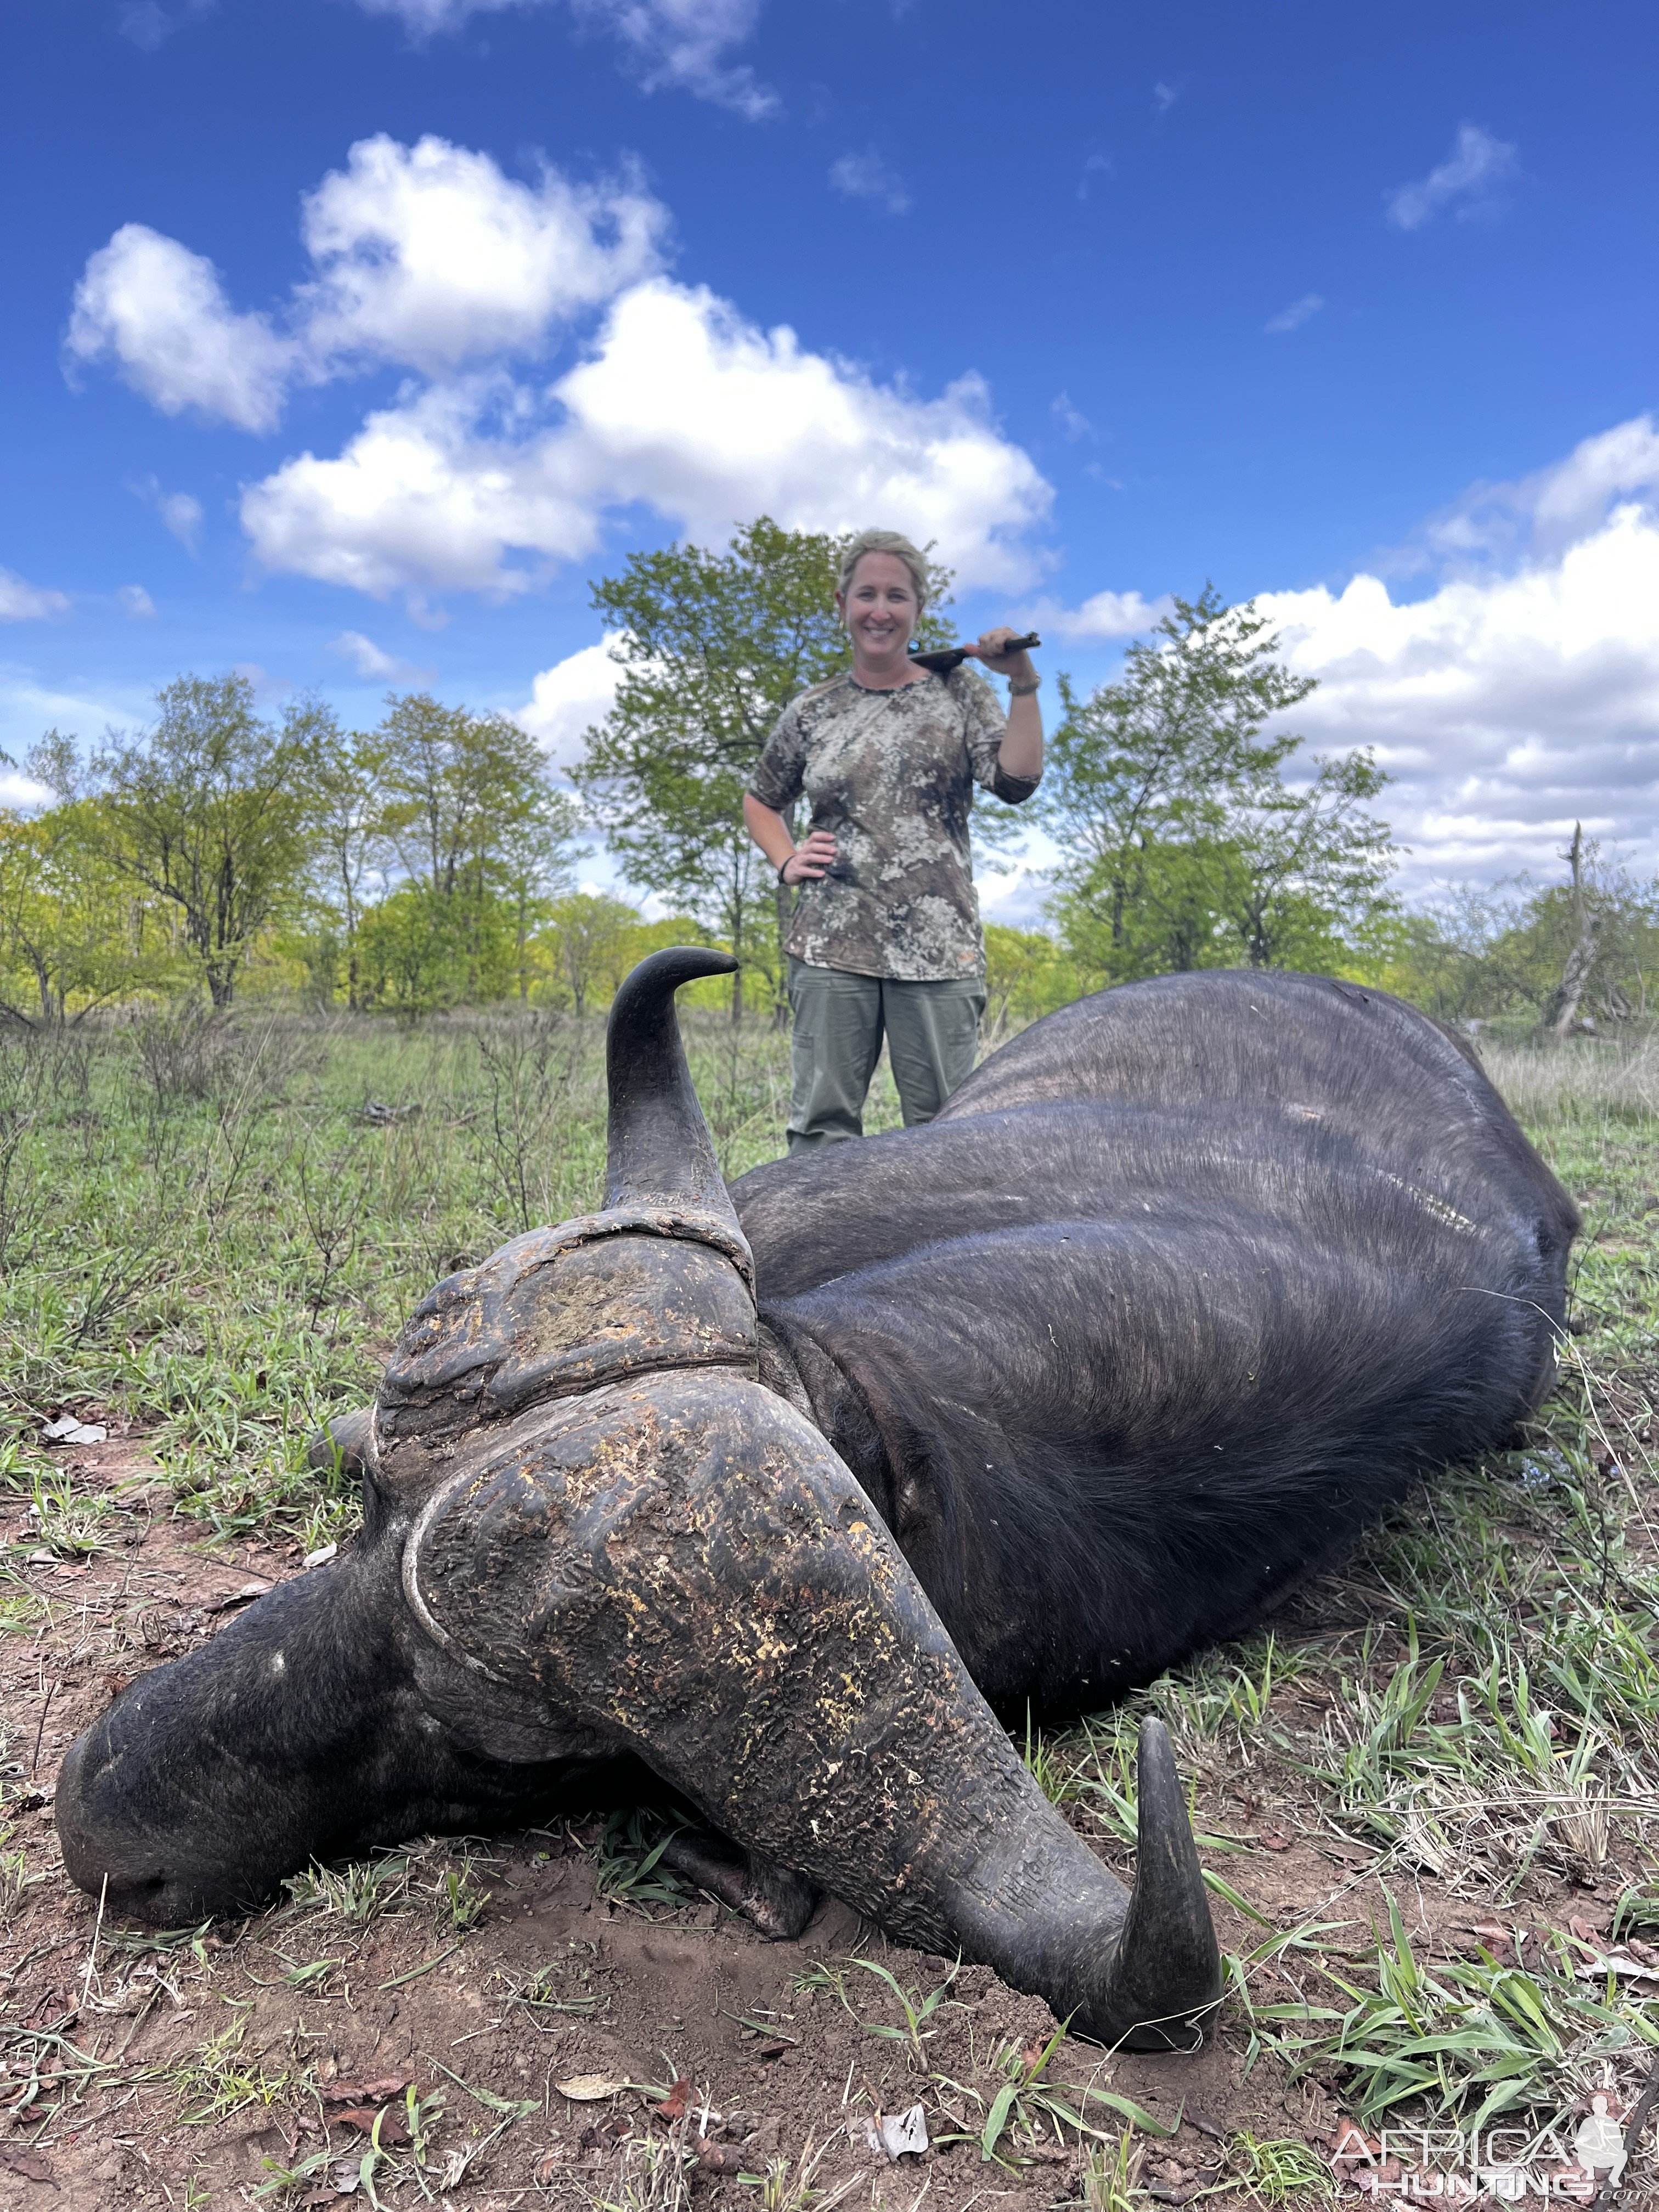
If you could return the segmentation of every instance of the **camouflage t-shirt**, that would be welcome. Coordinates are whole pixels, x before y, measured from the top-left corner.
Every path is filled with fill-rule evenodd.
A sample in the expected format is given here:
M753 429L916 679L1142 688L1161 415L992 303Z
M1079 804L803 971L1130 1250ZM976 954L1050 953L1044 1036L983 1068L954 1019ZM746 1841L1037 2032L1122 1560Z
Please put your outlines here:
M871 690L845 673L792 701L772 732L748 787L765 806L783 813L803 794L811 807L810 828L833 833L838 854L830 875L800 887L786 944L789 953L809 964L905 981L983 976L985 960L969 846L969 822L975 782L1010 804L1029 799L1039 781L1004 773L998 757L1006 723L988 684L977 672L964 666L895 690Z

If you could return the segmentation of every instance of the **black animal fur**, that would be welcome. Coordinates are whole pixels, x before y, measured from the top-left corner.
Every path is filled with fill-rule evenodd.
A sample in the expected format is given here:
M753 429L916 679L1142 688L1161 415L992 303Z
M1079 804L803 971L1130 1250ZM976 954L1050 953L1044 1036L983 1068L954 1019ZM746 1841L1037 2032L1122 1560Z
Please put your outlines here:
M756 1170L732 1193L756 1255L763 1322L775 1344L774 1383L796 1388L891 1528L982 1689L997 1704L1062 1711L1099 1703L1255 1620L1293 1578L1328 1562L1418 1475L1498 1443L1549 1383L1576 1212L1463 1047L1387 994L1303 976L1221 972L1164 978L1079 1002L1030 1028L983 1066L933 1125Z

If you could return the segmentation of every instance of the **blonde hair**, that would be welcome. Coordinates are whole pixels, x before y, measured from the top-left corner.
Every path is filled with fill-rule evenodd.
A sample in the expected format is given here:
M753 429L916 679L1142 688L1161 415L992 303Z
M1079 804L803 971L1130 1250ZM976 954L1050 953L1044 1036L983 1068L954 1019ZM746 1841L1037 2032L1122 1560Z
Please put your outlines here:
M928 574L925 556L902 533L882 529L868 529L856 533L848 542L841 561L836 589L843 599L850 590L858 562L867 554L880 553L891 555L902 562L910 574L920 611L926 607L928 595Z

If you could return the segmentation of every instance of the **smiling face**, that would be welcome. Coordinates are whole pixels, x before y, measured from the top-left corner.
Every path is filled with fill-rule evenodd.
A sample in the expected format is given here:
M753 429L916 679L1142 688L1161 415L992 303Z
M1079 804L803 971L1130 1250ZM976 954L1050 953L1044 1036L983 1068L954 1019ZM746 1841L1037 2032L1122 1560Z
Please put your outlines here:
M913 578L904 561L893 553L871 552L860 557L846 591L836 594L836 603L852 638L856 664L880 669L890 668L903 660L921 611Z

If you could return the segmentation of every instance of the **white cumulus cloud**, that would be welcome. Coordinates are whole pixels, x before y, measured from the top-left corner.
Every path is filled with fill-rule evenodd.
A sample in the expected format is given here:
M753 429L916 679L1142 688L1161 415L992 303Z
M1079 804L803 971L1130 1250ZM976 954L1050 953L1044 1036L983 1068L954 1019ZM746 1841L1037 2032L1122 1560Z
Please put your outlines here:
M1426 524L1416 554L1406 553L1400 566L1420 566L1430 558L1451 568L1473 569L1558 554L1601 525L1616 503L1632 496L1651 503L1659 499L1659 427L1645 414L1585 439L1565 459L1511 483L1478 483Z
M331 173L304 204L303 234L319 276L299 292L305 348L319 362L360 354L439 374L468 361L539 347L551 324L603 302L656 266L666 211L633 179L584 187L546 167L533 186L507 178L490 158L428 135L410 149L382 134L352 146L345 170Z
M1500 204L1502 188L1514 175L1517 167L1516 148L1490 135L1480 126L1466 122L1459 127L1449 157L1422 179L1395 188L1386 196L1388 218L1399 228L1409 231L1421 228L1444 209L1455 208L1460 220L1493 213Z
M35 586L9 569L0 568L0 621L22 621L48 618L69 611L70 599L61 592Z
M1046 514L1053 494L1028 457L996 431L981 383L965 376L932 401L874 383L855 367L805 349L787 327L763 332L711 293L656 279L633 287L615 303L592 354L552 388L561 417L544 428L525 421L532 396L501 379L457 381L374 415L336 459L301 454L243 495L242 519L262 562L381 595L457 588L513 592L526 590L544 563L588 553L607 509L638 501L707 543L760 512L797 528L845 529L874 516L938 545L964 585L1026 586L1036 566L1019 536Z
M143 586L135 584L120 586L116 592L117 601L123 612L131 618L148 619L155 617L156 611L152 597Z
M170 416L192 410L256 432L275 428L299 349L262 314L237 313L229 307L212 262L141 223L124 224L89 260L76 290L65 345L73 360L88 363L111 359L126 382Z
M730 108L750 119L760 119L777 111L777 95L757 79L750 67L729 61L730 52L750 38L758 19L761 0L572 0L572 10L579 24L611 34L621 44L631 70L645 90L678 89ZM416 40L459 29L473 15L520 5L539 5L539 0L359 0L368 13L396 16Z
M429 389L405 404L374 413L337 458L301 453L244 492L240 512L255 552L266 568L301 574L383 599L401 589L420 602L428 590L461 589L511 595L535 580L532 571L508 562L509 552L529 552L547 561L580 557L595 543L597 520L592 505L569 487L557 439L520 440L500 434L497 419L503 399L508 416L516 412L512 388L489 382Z
M1064 642L1101 641L1135 635L1152 628L1170 605L1166 599L1148 603L1137 589L1124 593L1103 589L1071 610L1049 599L1026 604L1019 619L1048 638Z
M470 361L542 349L558 324L598 306L656 267L667 214L632 176L596 185L576 185L547 166L533 185L508 179L490 158L429 135L407 148L382 135L353 145L344 170L331 173L303 204L303 234L314 274L295 287L280 317L233 309L210 261L141 224L125 224L90 258L76 291L65 346L73 362L111 362L125 380L167 414L191 409L258 433L274 429L292 384L323 380L384 362L438 375Z
M610 653L620 633L607 633L600 643L584 647L534 676L531 700L515 711L514 719L536 738L556 766L568 769L581 755L585 732L605 716L614 702L623 671Z
M130 223L91 259L76 295L68 345L77 361L107 360L167 412L190 407L262 431L275 427L287 388L396 363L418 374L334 453L301 451L243 489L240 518L261 563L384 598L401 591L422 617L426 594L459 589L507 596L528 590L554 564L589 556L609 515L637 504L705 543L763 512L794 528L842 529L878 520L936 544L965 587L1030 588L1042 568L1023 538L1047 514L1053 492L1027 455L997 429L983 382L969 372L930 398L802 344L787 326L762 331L713 292L671 281L658 267L667 214L633 177L586 187L546 167L530 183L510 179L489 158L431 136L408 148L384 136L362 141L304 202L302 227L311 268L279 315L237 312L210 264L177 241ZM203 521L200 502L149 478L133 487L192 548ZM586 350L550 386L514 359L542 357L585 325Z
M1659 516L1650 501L1622 499L1571 542L1506 571L1453 575L1423 598L1396 603L1382 578L1360 574L1338 594L1326 589L1263 594L1257 605L1279 628L1291 666L1319 679L1320 689L1291 719L1316 750L1370 744L1395 780L1384 801L1398 837L1413 849L1407 884L1493 875L1528 866L1547 870L1574 821L1648 870L1659 866Z

